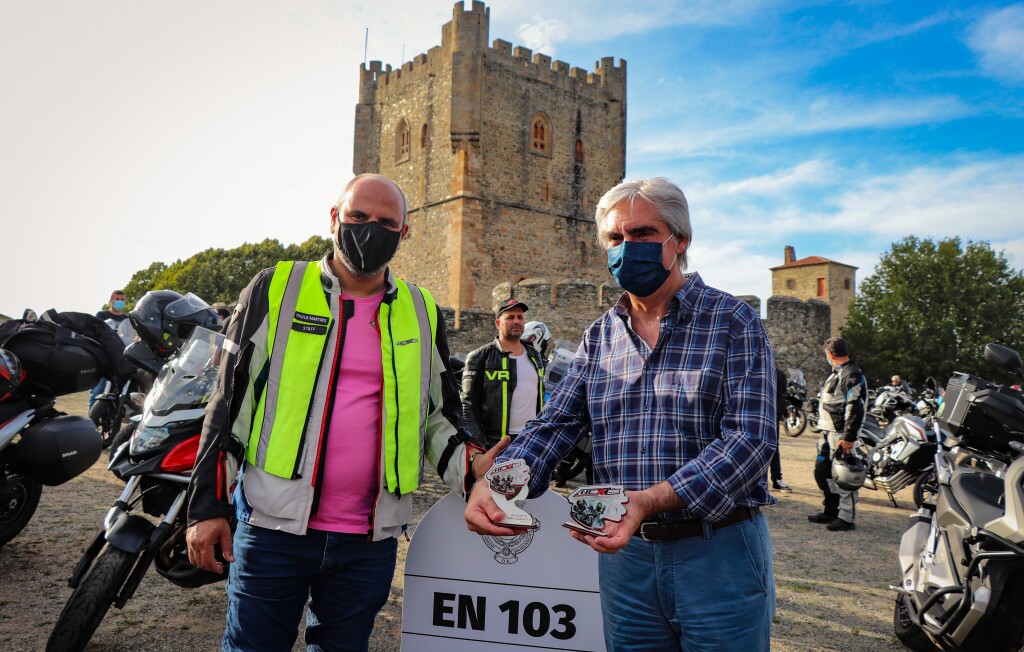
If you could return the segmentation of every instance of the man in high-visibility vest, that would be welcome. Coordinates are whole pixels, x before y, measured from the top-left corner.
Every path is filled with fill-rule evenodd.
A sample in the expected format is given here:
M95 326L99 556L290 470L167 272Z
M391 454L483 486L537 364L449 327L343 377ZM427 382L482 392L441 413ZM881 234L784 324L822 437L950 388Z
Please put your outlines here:
M311 649L366 650L376 614L387 600L396 563L397 541L409 522L422 459L427 460L451 489L464 494L489 467L499 447L484 453L458 425L459 404L455 382L447 367L448 347L440 311L427 291L394 277L387 266L409 229L405 197L394 181L379 175L359 175L347 185L330 216L333 251L318 262L285 262L259 273L242 292L226 331L228 355L209 404L189 497L188 545L191 563L217 573L225 571L215 545L229 563L227 624L223 650L291 650L304 606L308 606L305 640ZM232 539L230 518L238 518Z

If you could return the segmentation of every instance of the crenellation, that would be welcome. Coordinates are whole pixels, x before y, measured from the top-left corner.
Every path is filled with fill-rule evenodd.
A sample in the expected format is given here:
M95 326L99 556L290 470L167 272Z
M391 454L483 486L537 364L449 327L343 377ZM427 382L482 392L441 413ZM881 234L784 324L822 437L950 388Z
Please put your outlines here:
M501 39L495 39L492 44L492 50L506 56L511 57L512 55L512 43Z
M578 79L586 80L588 74L586 70L582 68L578 67L572 67L570 71L570 77Z
M550 56L539 53L533 54L533 63L539 67L544 70L550 70L552 59Z
M513 55L515 58L524 59L528 61L532 58L532 49L520 46L516 46L513 50Z
M552 67L553 71L559 74L568 75L569 71L571 67L569 63L559 60L553 61Z

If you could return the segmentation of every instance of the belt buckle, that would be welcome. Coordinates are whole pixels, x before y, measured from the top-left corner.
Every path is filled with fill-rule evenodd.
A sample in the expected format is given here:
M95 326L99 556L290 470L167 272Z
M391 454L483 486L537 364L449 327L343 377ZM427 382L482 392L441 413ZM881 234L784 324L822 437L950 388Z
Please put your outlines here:
M642 540L650 542L654 542L655 540L648 538L648 537L645 531L648 526L657 526L658 523L649 521L645 521L641 523L639 528L637 532Z

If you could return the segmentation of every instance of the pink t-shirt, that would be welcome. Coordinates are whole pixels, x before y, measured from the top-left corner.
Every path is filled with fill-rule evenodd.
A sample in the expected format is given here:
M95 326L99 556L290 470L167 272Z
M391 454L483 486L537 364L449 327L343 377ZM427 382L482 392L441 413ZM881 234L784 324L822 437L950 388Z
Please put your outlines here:
M378 463L380 440L380 394L383 379L380 334L376 321L383 296L383 292L375 296L360 299L342 293L342 301L351 301L354 305L354 314L346 320L340 367L336 381L334 402L322 462L323 484L317 513L309 519L309 528L337 532L365 534L370 531L370 516L379 481Z

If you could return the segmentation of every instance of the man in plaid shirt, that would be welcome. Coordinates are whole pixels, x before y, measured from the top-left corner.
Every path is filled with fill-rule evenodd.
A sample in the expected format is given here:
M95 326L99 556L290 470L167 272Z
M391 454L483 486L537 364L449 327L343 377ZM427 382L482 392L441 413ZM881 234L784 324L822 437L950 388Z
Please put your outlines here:
M698 273L685 274L687 249L692 238L687 201L681 190L665 178L621 182L602 197L595 214L599 241L608 251L609 269L625 292L614 307L589 327L566 377L544 408L497 461L523 457L531 469L531 496L544 492L552 471L583 432L592 431L595 482L625 486L628 512L619 523L609 522L602 537L571 531L570 535L601 553L599 568L605 639L608 650L768 650L775 599L770 537L761 507L775 502L767 490L766 469L777 446L774 362L768 339L755 309L730 295L705 285ZM518 531L494 524L504 519L483 482L472 493L465 515L470 530L487 535L511 535Z

